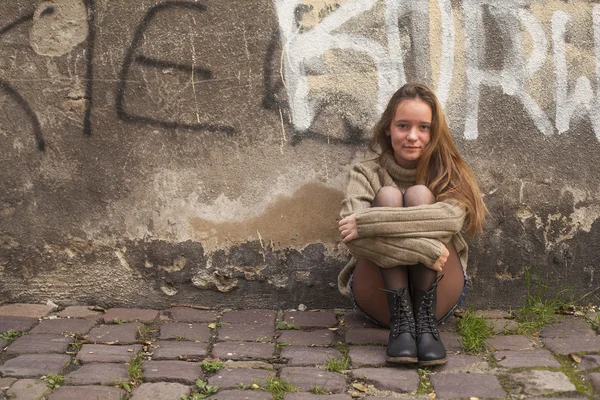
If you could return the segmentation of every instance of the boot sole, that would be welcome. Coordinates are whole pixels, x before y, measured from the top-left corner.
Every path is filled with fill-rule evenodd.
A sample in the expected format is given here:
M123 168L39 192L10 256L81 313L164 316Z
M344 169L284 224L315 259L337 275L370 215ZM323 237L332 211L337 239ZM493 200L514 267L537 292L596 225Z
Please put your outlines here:
M419 360L419 365L424 366L430 366L441 365L446 364L448 360L446 356L445 358L441 359L434 360L420 361Z
M392 357L386 356L386 361L392 363L408 364L411 363L418 363L418 358L414 357L415 358L407 357Z

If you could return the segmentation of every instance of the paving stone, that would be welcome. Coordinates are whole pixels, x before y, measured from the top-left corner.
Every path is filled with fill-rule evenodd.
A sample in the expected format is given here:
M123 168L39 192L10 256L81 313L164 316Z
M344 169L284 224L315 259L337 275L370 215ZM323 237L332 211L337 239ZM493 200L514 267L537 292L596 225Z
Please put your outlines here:
M475 356L463 354L447 354L448 359L447 363L439 366L431 367L434 372L445 373L454 373L458 372L467 373L480 372L481 370L490 369L489 363L484 359Z
M600 373L590 373L592 374L588 374L588 378L592 386L596 391L600 391Z
M91 363L89 364L85 364L78 369L70 373L66 377L68 380L69 385L93 385L97 384L102 385L112 385L117 382L122 381L128 381L129 377L127 371L127 367L125 364L109 363Z
M581 361L578 366L579 369L583 370L587 370L594 369L600 367L600 355L585 355L581 356Z
M246 324L265 324L274 323L276 312L272 310L260 309L255 309L251 310L245 310L233 311L225 313L224 314L221 319L221 322L229 323Z
M586 352L600 352L600 336L592 335L571 335L570 337L562 338L546 338L542 340L542 343L552 351L562 355L573 353Z
M534 349L533 343L524 335L503 335L499 336L495 336L487 340L487 347L493 351L496 350L530 350Z
M389 330L385 329L371 328L357 328L353 329L346 330L345 338L345 342L349 344L382 344L387 345L389 336Z
M41 399L50 393L51 389L47 387L46 382L41 380L35 379L21 379L13 383L6 393L10 399L21 400L32 400Z
M74 319L68 319L64 319L44 320L42 321L30 331L30 334L59 334L68 333L84 335L90 331L96 324L96 320Z
M120 400L125 398L126 392L120 388L101 386L62 386L48 397L48 400L79 400L83 399L98 400Z
M360 368L352 371L352 376L359 379L363 378L380 390L387 390L402 393L407 393L417 390L419 385L419 378L418 373L414 370L391 368Z
M312 346L328 346L332 344L334 340L334 333L329 330L301 331L302 330L287 330L282 332L277 341L280 343L286 343L291 345Z
M349 328L374 328L379 326L373 322L357 311L352 311L344 314L343 319L345 326Z
M142 325L141 323L125 323L120 325L116 324L112 325L101 325L92 329L87 336L89 342L102 343L108 343L131 344L138 342L137 335L138 337L138 331Z
M595 333L592 329L590 324L586 321L584 319L572 316L569 316L562 319L556 323L543 329L540 333L540 338L561 338L563 339L574 336L595 336Z
M103 313L96 311L91 310L86 306L70 306L61 311L57 315L62 318L79 318L95 320L103 319Z
M1 353L6 345L7 345L8 341L4 339L0 339L0 351Z
M463 351L463 347L460 341L461 337L458 333L454 332L446 331L439 331L440 337L447 351L451 352L453 351L458 352Z
M104 315L104 323L112 323L116 318L122 321L133 322L137 321L143 323L150 323L154 321L159 316L159 311L155 310L148 309L128 308L110 308Z
M512 315L508 312L501 310L478 310L474 312L474 315L478 317L482 317L486 319L510 319Z
M51 334L41 334L35 335L27 334L29 335L22 336L14 340L8 347L6 351L8 353L19 354L42 353L65 353L67 350L69 345L72 341L72 338L65 337L61 335Z
M18 379L10 377L9 377L7 378L0 378L0 391L6 390L7 389Z
M430 375L430 380L433 388L436 394L436 398L445 399L472 397L497 398L506 396L506 392L502 388L496 376L485 374L468 374L459 373L455 374L434 374Z
M187 340L204 342L208 342L211 336L211 332L207 325L203 325L194 323L166 323L160 325L160 339L174 339L183 338Z
M259 369L222 369L208 379L208 385L218 386L222 389L236 389L238 384L251 385L255 383L263 385L268 377L275 377L275 371L270 371Z
M179 400L190 393L190 387L179 383L159 382L157 383L144 383L134 390L130 399L131 400Z
M328 358L338 358L340 359L344 356L337 350L329 348L306 347L302 346L287 346L282 349L281 358L288 360L286 364L291 366L312 365L323 365Z
M142 350L142 346L138 344L134 345L114 345L92 344L84 344L77 354L76 359L83 364L87 363L102 362L114 363L125 362L129 362L132 354Z
M209 397L210 400L272 400L272 395L268 392L257 390L225 390L219 392L213 396Z
M492 333L496 335L501 334L508 332L513 332L517 331L519 327L518 323L514 320L508 319L490 319L486 321L490 324L492 328Z
M28 304L16 303L14 304L9 304L0 306L0 316L27 317L38 319L42 317L46 316L56 309L56 307L47 305L33 304Z
M250 368L257 369L263 369L272 371L274 369L273 365L262 361L238 361L228 360L223 363L223 367L227 369L246 369Z
M272 324L235 324L226 324L219 329L218 337L220 341L253 341L272 342L275 334L275 330Z
M261 343L239 342L218 342L213 347L213 356L225 360L230 359L234 360L255 359L272 359L275 348L275 344Z
M541 349L536 350L518 351L499 351L494 354L495 358L502 367L509 368L534 367L561 367L560 363L555 359L549 351Z
M378 346L350 346L349 349L348 355L351 361L353 367L364 366L378 366L386 364L386 348Z
M151 382L156 382L165 381L176 382L186 384L194 384L197 379L202 377L202 371L200 363L196 362L172 361L145 361L143 365L143 375L144 381Z
M509 378L514 381L524 385L523 389L525 394L534 395L541 395L550 394L558 392L569 392L576 391L576 387L571 383L566 375L561 372L557 372L541 370L531 370L515 374L509 374Z
M34 354L24 354L8 360L2 365L0 365L0 374L4 376L9 376L18 378L27 377L39 377L44 375L60 373L70 362L70 357L65 354L46 354L42 355Z
M325 311L320 311L318 312L286 312L284 315L284 321L290 324L293 324L302 328L325 328L337 326L337 318L335 312Z
M438 324L438 331L456 331L456 326L458 322L459 319L454 315L450 317L442 324Z
M305 393L288 393L284 395L284 400L352 400L352 396L345 394L320 395Z
M152 349L153 356L152 357L153 360L182 359L195 359L205 357L207 354L207 343L203 343L179 341L158 341L153 344L158 347Z
M301 367L286 367L281 370L280 378L290 383L301 391L307 392L316 387L322 388L331 393L343 393L346 389L346 381L343 375L333 372L329 372L319 368Z
M217 315L215 311L200 310L189 307L173 307L163 311L162 314L169 317L171 319L176 322L201 323L205 323L209 322L216 321Z
M0 316L0 332L5 332L11 330L22 332L29 331L34 325L38 323L38 319L31 317L7 316Z

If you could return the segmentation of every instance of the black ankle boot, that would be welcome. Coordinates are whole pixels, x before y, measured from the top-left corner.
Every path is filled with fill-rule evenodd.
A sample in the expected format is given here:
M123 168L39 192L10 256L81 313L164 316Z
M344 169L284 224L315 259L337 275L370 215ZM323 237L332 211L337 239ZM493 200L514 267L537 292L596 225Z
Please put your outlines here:
M418 362L416 341L415 323L413 313L411 298L408 288L404 287L397 290L393 290L380 289L387 292L388 302L388 306L390 314L390 331L386 354L386 361L396 363L414 363Z
M413 294L414 300L413 306L416 323L416 338L418 354L418 360L420 365L427 366L445 364L447 361L446 351L438 332L437 327L437 322L435 319L437 286L443 275L442 275L433 283L427 291L421 290L415 290Z

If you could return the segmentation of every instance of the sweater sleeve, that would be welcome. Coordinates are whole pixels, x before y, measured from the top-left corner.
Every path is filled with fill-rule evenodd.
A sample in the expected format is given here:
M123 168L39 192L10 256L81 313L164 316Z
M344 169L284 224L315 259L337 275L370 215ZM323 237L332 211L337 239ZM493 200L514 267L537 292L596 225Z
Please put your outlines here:
M411 207L383 207L359 209L355 211L358 234L360 238L375 237L381 236L392 237L435 238L446 242L455 234L461 231L464 223L466 214L464 206L453 200L449 200L430 204Z
M339 215L344 218L363 209L369 209L379 188L373 188L372 184L367 178L366 174L363 170L363 166L360 164L354 164L349 173L348 182L346 189L346 194L345 198L342 202L342 207Z
M375 237L377 238L359 238L346 243L352 255L357 258L366 258L385 268L395 267L399 265L412 265L420 263L430 267L434 264L441 255L442 242L436 239L424 238Z

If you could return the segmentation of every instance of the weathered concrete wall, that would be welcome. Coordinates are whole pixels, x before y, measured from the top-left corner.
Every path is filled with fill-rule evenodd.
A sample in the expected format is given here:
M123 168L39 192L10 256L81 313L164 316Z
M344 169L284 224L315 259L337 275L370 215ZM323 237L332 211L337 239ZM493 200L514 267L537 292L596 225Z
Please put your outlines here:
M479 178L490 213L486 233L472 242L470 303L480 306L515 306L523 300L525 267L537 267L543 280L562 288L572 286L577 296L598 288L600 241L600 6L587 1L397 0L341 0L149 1L67 0L43 1L18 0L0 3L0 300L164 306L170 303L247 306L293 306L301 302L313 307L348 305L335 288L336 275L348 256L338 239L336 218L348 165L365 158L369 129L392 92L407 80L421 80L434 86L448 113L457 143Z

